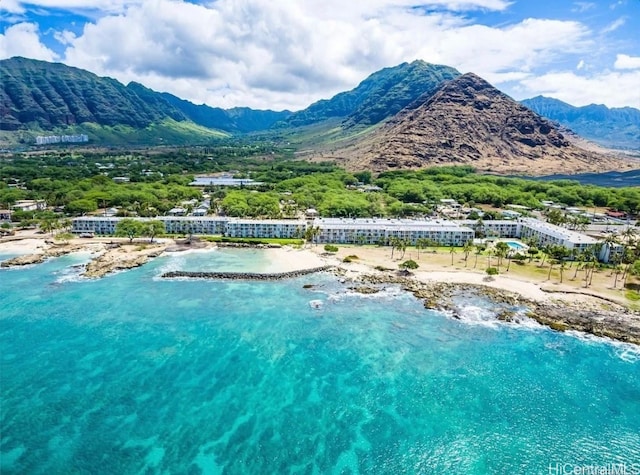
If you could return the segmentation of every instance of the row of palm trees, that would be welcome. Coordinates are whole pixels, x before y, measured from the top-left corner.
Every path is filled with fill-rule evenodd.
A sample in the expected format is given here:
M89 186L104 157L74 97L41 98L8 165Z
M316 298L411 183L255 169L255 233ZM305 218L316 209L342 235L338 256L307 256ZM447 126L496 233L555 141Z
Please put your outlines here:
M67 232L72 228L72 220L68 218L62 218L55 216L53 217L48 217L41 219L38 225L41 231L47 234L53 235L54 231Z
M634 228L628 227L622 234L610 234L600 243L583 250L566 248L566 246L555 244L540 246L536 237L522 239L524 243L528 245L527 251L529 262L535 257L542 255L539 266L541 269L547 262L548 266L547 280L550 280L554 269L559 270L559 282L563 284L565 271L569 268L576 266L572 280L577 280L579 272L583 272L584 287L588 287L592 285L594 275L601 267L599 257L603 246L607 245L611 250L612 277L614 277L613 288L617 288L618 283L622 282L624 287L629 275L633 273L633 264L640 259L640 236ZM465 268L469 265L469 256L472 252L476 255L473 268L477 268L479 257L484 254L487 259L487 268L491 268L494 261L498 272L507 259L506 271L509 271L512 260L524 261L528 258L523 254L514 252L506 242L500 241L490 248L484 243L475 244L470 240L463 245L461 250L464 255ZM391 238L388 244L392 249L392 259L396 250L400 253L402 259L410 242L397 238ZM437 241L429 239L418 239L415 244L419 260L421 251L441 246ZM451 245L449 252L451 256L451 265L454 265L454 255L460 249Z

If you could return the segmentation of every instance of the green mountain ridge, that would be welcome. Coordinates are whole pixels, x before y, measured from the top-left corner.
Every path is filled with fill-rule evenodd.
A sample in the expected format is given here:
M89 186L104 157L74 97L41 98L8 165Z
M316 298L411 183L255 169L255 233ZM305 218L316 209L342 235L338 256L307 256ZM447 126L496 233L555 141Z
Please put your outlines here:
M343 118L345 127L369 126L380 122L394 115L421 96L432 93L444 82L460 76L459 72L453 68L441 65L434 65L421 60L417 60L410 63L403 63L394 67L385 68L370 75L354 89L337 94L333 98L318 101L302 111L295 112L278 126L283 127L297 127L310 125L334 118Z
M615 108L609 108L603 105L592 104L587 106L577 107L556 99L543 96L537 96L520 102L535 112L564 126L581 136L608 147L640 150L640 110L631 107Z
M152 123L169 118L178 121L187 120L182 113L165 102L161 103L153 96L154 92L137 83L128 88L115 79L99 77L93 73L61 64L16 57L0 61L0 76L2 80L0 91L0 130L16 130L30 128L51 129L55 127L79 125L86 122L109 126L124 125L143 129Z
M205 127L213 128L233 133L248 133L262 131L270 128L279 121L284 120L291 115L290 111L257 110L246 107L239 107L228 109L213 107L204 104L200 105L196 105L190 102L168 93L160 93L159 95L171 105L182 112L186 117L196 123Z
M89 133L91 143L118 145L207 143L230 134L246 133L266 129L289 115L289 111L280 112L255 110L248 108L219 109L204 105L198 106L169 94L156 92L135 81L125 85L112 78L98 76L90 72L58 63L52 63L19 57L0 61L0 130L4 139L14 131L14 142L31 143L36 135Z
M231 135L258 134L305 148L336 149L373 132L403 111L429 99L444 85L462 76L452 67L431 64L418 60L374 72L353 89L316 102L298 112L263 110L256 110L246 107L224 109L203 104L197 105L168 93L156 92L134 81L125 86L116 80L62 64L15 57L0 61L0 142L2 146L33 143L36 135L53 135L89 133L91 144L108 145L202 144ZM611 109L600 105L576 107L557 100L540 96L520 102L525 106L587 138L609 147L640 149L640 111L632 108Z

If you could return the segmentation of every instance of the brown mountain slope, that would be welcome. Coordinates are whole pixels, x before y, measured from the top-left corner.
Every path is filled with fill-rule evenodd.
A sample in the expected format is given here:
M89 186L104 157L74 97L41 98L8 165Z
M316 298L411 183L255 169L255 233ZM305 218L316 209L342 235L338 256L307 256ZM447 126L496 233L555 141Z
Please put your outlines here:
M627 169L640 167L640 163L627 161L620 157L588 151L577 146L561 133L555 125L504 94L476 75L469 73L446 83L432 96L415 102L374 132L345 148L333 151L328 158L337 160L350 169L381 171L392 169L421 168L436 165L470 164L480 170L502 173L518 173L534 175Z

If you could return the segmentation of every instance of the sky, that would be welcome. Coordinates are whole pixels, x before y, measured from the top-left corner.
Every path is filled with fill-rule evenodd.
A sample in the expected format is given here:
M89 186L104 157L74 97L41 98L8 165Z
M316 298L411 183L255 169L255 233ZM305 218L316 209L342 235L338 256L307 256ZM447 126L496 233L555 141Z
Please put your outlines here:
M0 0L0 59L18 56L64 63L124 82L137 81L154 90L171 93L194 103L226 108L244 106L261 109L300 110L319 100L353 88L374 71L419 59L454 67L462 73L474 72L517 100L544 94L578 106L594 103L615 107L640 107L640 0L217 0L213 1L161 0Z

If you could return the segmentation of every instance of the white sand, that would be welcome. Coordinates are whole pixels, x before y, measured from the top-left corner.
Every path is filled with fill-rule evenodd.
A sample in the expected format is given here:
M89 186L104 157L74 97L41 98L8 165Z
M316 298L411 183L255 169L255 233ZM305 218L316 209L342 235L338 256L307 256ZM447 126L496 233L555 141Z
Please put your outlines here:
M269 264L266 272L271 273L288 272L298 270L302 270L320 267L334 263L329 263L319 255L306 249L297 249L288 246L280 248L270 248L265 250L269 260Z
M27 238L25 239L6 241L0 241L0 253L15 254L30 254L43 253L45 249L49 247L45 242L45 238Z

